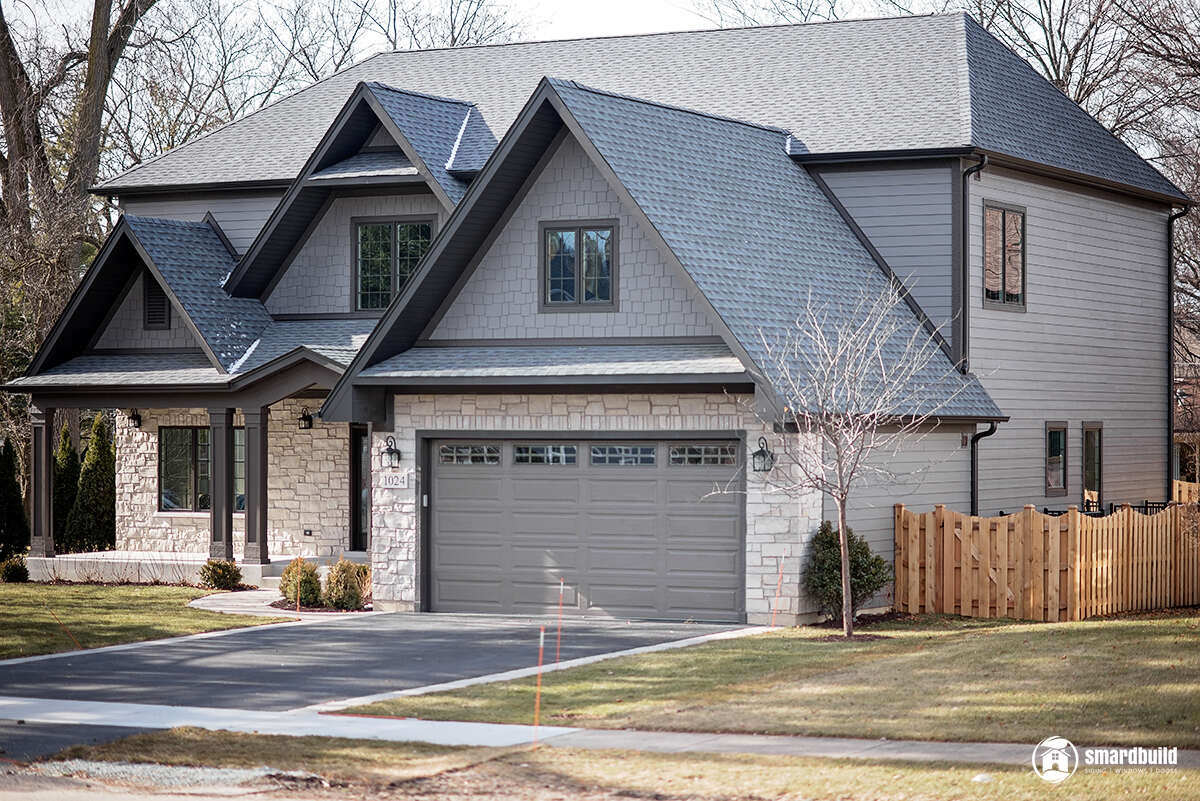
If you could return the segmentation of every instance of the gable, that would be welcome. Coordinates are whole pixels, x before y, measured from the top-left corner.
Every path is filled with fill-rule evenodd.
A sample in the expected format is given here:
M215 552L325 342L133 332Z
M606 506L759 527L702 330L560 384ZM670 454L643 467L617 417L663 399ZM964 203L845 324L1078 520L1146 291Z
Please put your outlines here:
M201 347L180 309L172 304L169 316L170 327L166 329L146 329L144 325L144 300L145 282L157 280L147 271L142 269L132 280L108 321L92 344L91 350L163 350L194 349L199 351Z
M430 340L619 337L709 337L718 335L706 311L698 304L674 267L626 208L574 137L566 136L431 333ZM593 220L617 220L617 309L612 312L539 312L539 259L540 253L539 224L546 221Z
M388 150L399 149L399 145L387 130L381 126L377 126L375 130L368 139L364 145L364 150Z

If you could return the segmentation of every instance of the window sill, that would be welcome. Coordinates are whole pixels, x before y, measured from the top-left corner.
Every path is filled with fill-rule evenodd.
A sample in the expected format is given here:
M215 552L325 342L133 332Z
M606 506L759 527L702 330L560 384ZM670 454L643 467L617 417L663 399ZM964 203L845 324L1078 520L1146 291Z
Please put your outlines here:
M985 300L983 302L983 308L993 310L1014 313L1025 313L1027 310L1025 303L1006 303L995 301Z
M159 509L155 514L163 516L178 517L200 517L207 518L211 516L211 511L207 510L201 511L173 510L163 510ZM234 511L233 514L236 517L245 515L245 510L241 511Z
M619 310L616 303L598 304L569 304L565 303L561 304L550 304L543 302L539 307L539 313L571 313L575 312L596 313L615 313Z
M1068 495L1068 491L1064 488L1065 489L1047 489L1045 492L1045 497L1065 497Z

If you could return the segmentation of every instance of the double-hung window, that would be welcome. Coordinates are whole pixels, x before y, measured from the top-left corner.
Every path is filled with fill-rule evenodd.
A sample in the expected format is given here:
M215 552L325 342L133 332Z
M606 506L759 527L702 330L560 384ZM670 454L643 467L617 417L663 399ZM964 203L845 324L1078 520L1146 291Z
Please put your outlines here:
M355 222L356 308L360 310L380 310L386 308L394 296L400 293L415 272L417 266L429 247L432 237L432 222L428 220L363 220Z
M165 427L159 427L159 462L158 483L159 507L160 511L182 511L203 512L211 509L211 479L212 475L210 431L208 427ZM245 511L245 433L243 427L234 428L233 479L234 511Z
M542 310L581 309L612 310L616 303L617 225L612 221L591 223L547 223L542 225L542 253L541 258L542 290L541 305Z
M1046 422L1045 427L1045 492L1047 496L1062 496L1067 494L1067 432L1068 428L1066 422Z
M984 251L984 273L983 280L985 305L1021 310L1025 307L1026 285L1025 211L1021 208L985 202L983 239Z

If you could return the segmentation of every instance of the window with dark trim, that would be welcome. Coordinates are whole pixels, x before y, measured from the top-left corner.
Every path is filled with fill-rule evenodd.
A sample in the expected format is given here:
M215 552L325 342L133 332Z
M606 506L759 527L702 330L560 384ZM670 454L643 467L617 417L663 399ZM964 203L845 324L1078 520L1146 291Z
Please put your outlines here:
M731 445L701 444L670 446L669 453L670 464L678 466L711 466L715 465L728 466L737 465L737 452L735 446Z
M574 465L577 461L577 445L549 444L543 445L515 445L513 453L513 463L527 465Z
M501 447L498 445L457 444L455 445L442 445L439 450L440 462L445 464L500 465Z
M656 461L656 446L615 445L599 446L595 445L591 447L590 461L592 465L654 466Z
M1045 427L1045 495L1050 496L1061 496L1067 494L1067 469L1068 427L1066 422L1046 422Z
M1025 211L1021 208L985 202L983 240L984 262L983 284L985 304L1001 306L1017 309L1024 307L1026 288Z
M1102 442L1103 426L1101 422L1091 422L1085 421L1082 425L1082 457L1081 461L1083 498L1085 502L1093 502L1098 505L1102 503L1103 459Z
M166 330L171 328L170 313L170 303L162 286L149 274L145 274L142 279L143 295L143 330Z
M211 456L210 429L206 427L189 427L163 426L158 429L158 507L160 511L183 511L202 512L211 510ZM234 511L245 511L245 433L243 427L234 428L233 469Z
M569 224L549 223L542 226L542 249L541 260L542 286L541 309L611 308L616 304L617 227L614 222Z
M432 220L365 220L355 222L355 271L356 309L361 310L381 310L387 307L394 296L401 292L414 273L421 259L428 250L432 237Z

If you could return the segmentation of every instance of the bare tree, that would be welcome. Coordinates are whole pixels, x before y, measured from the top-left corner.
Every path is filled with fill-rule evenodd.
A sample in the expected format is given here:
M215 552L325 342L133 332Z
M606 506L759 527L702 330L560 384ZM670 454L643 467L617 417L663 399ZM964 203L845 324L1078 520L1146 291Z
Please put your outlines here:
M359 6L367 16L374 32L381 36L390 49L425 49L511 42L526 31L527 21L502 0L358 0Z
M735 27L836 20L842 17L848 4L843 0L695 0L693 8L699 16L720 27Z
M817 490L829 498L837 509L840 545L844 635L854 634L846 508L855 489L870 482L897 483L912 475L897 471L896 458L900 451L917 443L936 423L936 415L966 387L965 379L953 367L926 330L917 325L899 291L892 285L877 295L868 290L833 301L815 301L811 293L799 300L795 322L782 332L759 332L765 356L761 365L763 382L774 388L783 412L778 412L787 433L778 438L780 452L774 469L764 475L769 491L800 498Z

